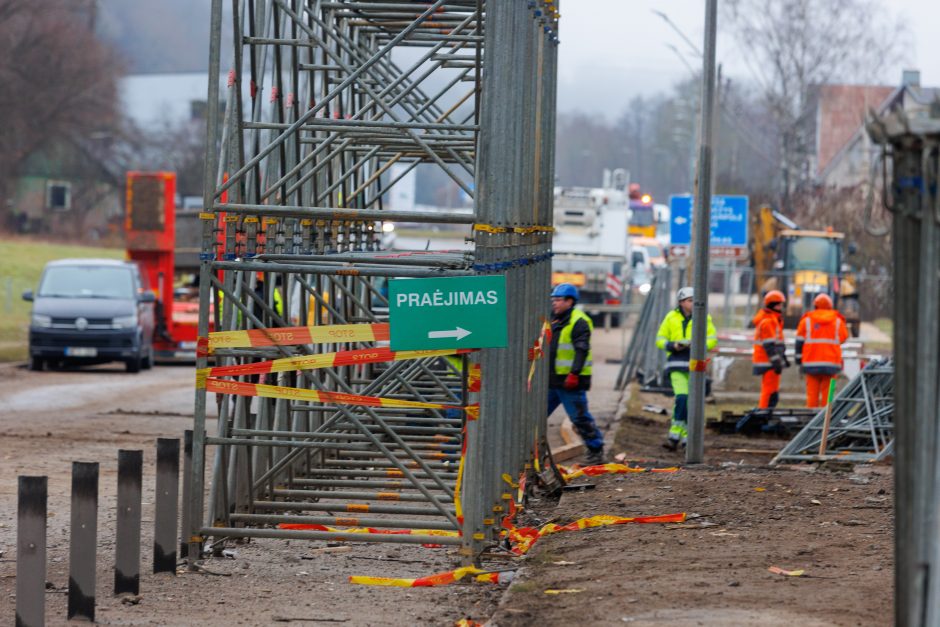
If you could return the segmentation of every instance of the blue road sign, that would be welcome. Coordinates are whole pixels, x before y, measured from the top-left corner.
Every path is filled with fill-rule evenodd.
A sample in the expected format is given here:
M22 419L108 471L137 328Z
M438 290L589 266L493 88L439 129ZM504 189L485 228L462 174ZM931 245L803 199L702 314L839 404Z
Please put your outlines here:
M711 228L710 247L746 247L748 243L748 218L749 200L747 196L736 196L714 195L711 204ZM672 246L691 246L692 195L670 196L670 242Z

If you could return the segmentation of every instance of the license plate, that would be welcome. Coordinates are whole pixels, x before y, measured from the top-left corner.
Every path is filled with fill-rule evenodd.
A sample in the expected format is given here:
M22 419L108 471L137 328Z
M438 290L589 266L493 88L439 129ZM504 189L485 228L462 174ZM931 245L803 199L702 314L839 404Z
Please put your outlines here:
M184 341L179 343L179 348L182 350L195 350L197 346L197 342L193 341Z
M97 357L97 348L81 347L70 347L65 349L65 355L69 357Z

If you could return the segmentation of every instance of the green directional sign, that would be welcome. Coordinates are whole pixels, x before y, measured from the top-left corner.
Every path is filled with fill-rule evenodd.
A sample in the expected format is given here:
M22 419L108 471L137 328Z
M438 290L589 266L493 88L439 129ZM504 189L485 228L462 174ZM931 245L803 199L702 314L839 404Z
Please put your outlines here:
M464 348L490 348L507 346L507 312L505 276L482 276L422 279L395 279L389 281L390 350L410 350Z

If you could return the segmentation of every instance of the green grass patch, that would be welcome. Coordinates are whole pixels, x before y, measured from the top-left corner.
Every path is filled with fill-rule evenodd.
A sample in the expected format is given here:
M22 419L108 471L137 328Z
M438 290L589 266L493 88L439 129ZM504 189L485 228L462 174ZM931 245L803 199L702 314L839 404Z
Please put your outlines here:
M29 317L32 304L21 299L22 292L36 289L42 270L48 261L66 258L99 258L122 259L125 255L124 248L105 248L46 242L15 238L0 238L0 310L3 314L0 318L0 361L14 361L26 359Z

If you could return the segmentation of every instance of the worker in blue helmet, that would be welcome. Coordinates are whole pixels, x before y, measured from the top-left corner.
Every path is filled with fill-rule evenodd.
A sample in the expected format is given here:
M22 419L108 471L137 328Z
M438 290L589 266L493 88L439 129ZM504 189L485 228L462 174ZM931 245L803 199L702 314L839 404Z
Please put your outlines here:
M588 409L586 390L590 388L592 368L592 357L590 345L593 324L589 316L575 306L579 296L578 290L573 284L561 283L554 288L551 294L552 319L551 324L552 333L549 355L549 370L548 415L552 413L558 406L562 405L588 450L585 462L589 465L603 464L604 439Z

